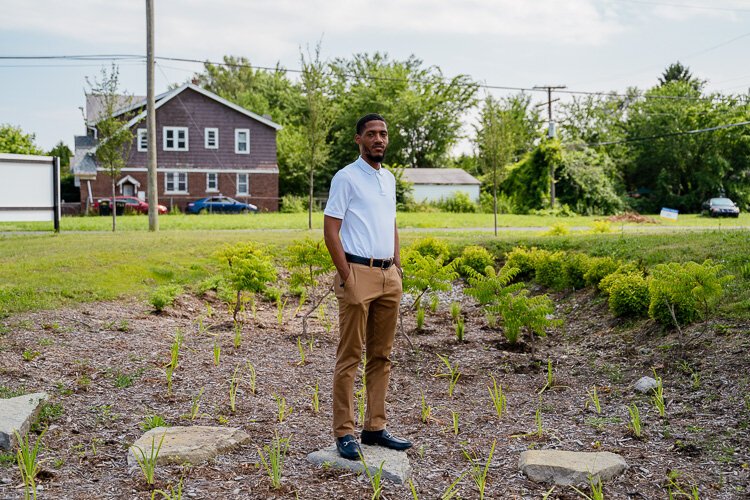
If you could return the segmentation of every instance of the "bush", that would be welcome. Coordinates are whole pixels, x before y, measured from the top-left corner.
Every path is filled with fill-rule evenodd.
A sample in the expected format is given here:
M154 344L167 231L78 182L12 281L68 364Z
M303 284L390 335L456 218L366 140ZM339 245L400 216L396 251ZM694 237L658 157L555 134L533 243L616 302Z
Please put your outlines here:
M564 236L570 234L570 229L568 225L563 223L556 223L550 226L549 230L544 233L545 235L554 236Z
M609 295L611 286L614 281L618 279L620 275L629 274L638 272L638 271L634 264L630 263L620 265L617 269L610 273L600 280L599 284L599 288L605 295Z
M542 285L550 288L554 290L562 290L568 285L564 270L565 260L565 253L561 251L549 252L542 254L535 260L535 281Z
M469 276L471 272L465 268L471 268L474 272L485 275L487 267L494 267L494 259L488 250L480 246L468 246L464 248L460 258L460 265L458 266L460 274L465 277Z
M638 272L622 274L618 273L612 275L613 279L608 283L609 297L609 308L613 315L618 316L644 316L648 310L649 300L649 286L647 280Z
M609 233L612 231L610 222L605 220L600 220L598 221L594 221L591 229L591 233L598 234L596 233L604 234Z
M479 211L482 213L494 213L494 203L492 193L486 191L480 192ZM497 210L498 214L510 214L514 213L514 208L509 197L502 193L498 193L497 198Z
M473 213L477 212L477 204L473 201L467 193L460 191L456 192L450 197L439 200L437 204L441 209L447 212L462 213Z
M674 311L677 322L683 325L689 324L702 317L706 317L724 294L724 285L734 277L730 276L719 276L722 266L707 260L702 264L692 262L659 264L653 268L649 285L650 302L648 311L650 317L663 324L668 325L675 324L670 309Z
M153 292L150 298L150 302L156 311L159 312L163 311L165 307L172 305L176 297L180 295L183 290L181 286L176 284L172 284L168 285L163 285L156 288Z
M563 267L566 284L576 290L584 288L586 285L585 275L588 271L591 258L584 254L578 253L568 253L565 257Z
M621 264L620 262L610 257L589 257L588 262L588 268L584 275L584 280L587 286L598 286L603 278L617 271Z
M302 213L307 211L308 207L308 201L305 197L288 194L281 197L281 202L280 213Z
M506 254L506 261L503 267L511 267L519 269L518 276L519 279L527 279L534 276L536 269L536 262L550 252L534 247L528 249L521 247L516 247Z
M441 258L444 260L449 256L450 252L448 244L433 237L428 237L414 241L407 251L411 252L416 252L425 257Z

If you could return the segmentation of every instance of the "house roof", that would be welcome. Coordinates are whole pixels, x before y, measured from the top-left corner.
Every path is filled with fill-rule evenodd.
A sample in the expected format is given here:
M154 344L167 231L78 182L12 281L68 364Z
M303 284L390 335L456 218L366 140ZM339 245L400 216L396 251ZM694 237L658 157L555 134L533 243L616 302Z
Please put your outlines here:
M90 127L100 121L103 117L102 115L105 110L105 106L104 97L99 94L86 94L86 122ZM127 110L137 108L133 105L142 101L145 106L145 96L116 95L114 98L115 102L114 107L115 111L115 115L119 115Z
M216 94L191 83L187 83L177 88L163 93L155 97L155 109L159 108L180 94L187 89L191 89L232 109L244 115L249 117L277 130L281 130L282 126L265 117L252 112L221 97ZM128 123L129 127L141 121L146 115L146 98L142 96L134 97L128 97L128 101L124 101L124 106L113 115L117 116L141 108L145 108ZM87 118L89 114L88 109L89 103L87 95ZM88 123L94 125L96 120Z
M481 185L481 181L477 179L464 170L459 168L404 168L402 179L411 183L425 185L429 184L434 185Z

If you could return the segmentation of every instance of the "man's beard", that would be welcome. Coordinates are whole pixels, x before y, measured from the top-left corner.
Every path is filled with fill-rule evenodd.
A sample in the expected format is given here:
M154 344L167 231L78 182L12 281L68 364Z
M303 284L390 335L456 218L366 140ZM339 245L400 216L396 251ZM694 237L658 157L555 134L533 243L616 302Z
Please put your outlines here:
M371 161L377 163L382 163L384 159L385 155L385 149L384 152L380 154L376 154L369 150L365 152L365 156Z

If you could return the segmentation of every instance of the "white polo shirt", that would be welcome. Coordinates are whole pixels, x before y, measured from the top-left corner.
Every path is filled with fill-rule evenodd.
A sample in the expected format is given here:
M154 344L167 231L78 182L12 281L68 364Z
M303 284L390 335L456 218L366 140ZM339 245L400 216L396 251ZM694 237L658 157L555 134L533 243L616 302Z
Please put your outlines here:
M332 179L329 195L324 214L342 220L340 236L345 252L367 258L386 259L394 256L394 237L396 210L396 183L393 174L383 168L376 170L359 157L355 162L339 170Z

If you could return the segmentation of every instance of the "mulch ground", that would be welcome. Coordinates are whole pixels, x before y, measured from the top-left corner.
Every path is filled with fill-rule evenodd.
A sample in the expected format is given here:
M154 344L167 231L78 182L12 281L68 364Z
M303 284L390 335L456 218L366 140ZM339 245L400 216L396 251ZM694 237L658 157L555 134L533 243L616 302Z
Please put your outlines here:
M483 463L496 441L488 475L486 498L541 498L551 487L531 482L517 470L519 454L526 449L555 448L576 451L610 451L623 455L631 468L604 487L605 498L667 498L670 470L675 484L687 492L696 485L702 498L743 498L750 495L750 366L748 325L720 319L685 330L686 348L679 349L677 333L665 332L651 322L614 320L601 297L588 291L554 296L564 327L537 341L534 356L526 346L505 345L500 330L489 329L481 312L469 298L461 300L467 340L456 341L448 302L461 291L443 297L437 313L428 312L424 330L415 333L415 315L408 311L403 324L417 350L413 351L402 334L397 336L389 399L389 430L416 443L408 452L419 499L439 499L450 485L471 467L464 451ZM172 425L223 425L240 427L251 435L252 442L207 464L157 467L157 489L183 480L186 498L371 498L368 479L349 472L313 466L306 461L306 454L331 444L331 379L337 336L335 300L328 301L325 319L312 319L306 339L290 300L280 327L275 304L259 301L256 318L244 323L241 347L233 347L234 327L226 307L213 297L184 296L160 315L141 302L94 303L66 309L17 315L4 319L0 343L0 389L49 392L52 405L46 410L41 498L151 498L140 469L126 466L126 448L142 434L141 423L148 414L160 415ZM291 440L281 490L274 490L259 462L258 448L270 442L276 433ZM654 371L663 378L667 417L660 418L648 395L634 394L631 384ZM21 498L20 475L13 464L0 460L0 498ZM174 376L172 395L168 394L164 370L176 331L181 330L185 339ZM492 374L507 396L507 413L498 418L487 393ZM627 428L630 403L637 403L644 424L643 438L635 438ZM462 373L451 398L439 353L449 359ZM238 366L243 374L235 413L229 409L229 381ZM468 474L456 486L459 498L479 498L479 492ZM408 489L387 483L382 498L412 498ZM581 498L570 487L557 487L548 498ZM284 398L293 411L282 423L278 422L278 398ZM586 394L596 385L602 412L597 415ZM247 362L257 369L257 391L249 391ZM545 384L548 359L553 364L554 386L538 394ZM320 398L320 413L312 411L312 388L318 383ZM196 418L190 419L191 405L203 388ZM535 414L541 408L543 435L536 435ZM422 398L432 410L426 423L422 421ZM221 344L220 364L214 364L214 344ZM307 354L301 365L297 338ZM454 434L453 413L458 417L458 434Z

